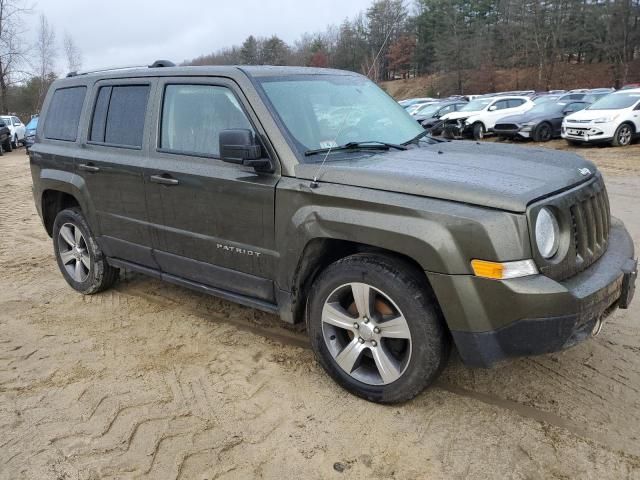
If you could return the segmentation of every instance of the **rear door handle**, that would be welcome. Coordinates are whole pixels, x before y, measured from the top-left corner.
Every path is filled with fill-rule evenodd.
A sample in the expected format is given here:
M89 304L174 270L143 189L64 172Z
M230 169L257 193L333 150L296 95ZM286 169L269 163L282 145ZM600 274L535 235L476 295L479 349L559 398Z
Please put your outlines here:
M150 180L151 182L160 184L165 185L178 185L179 183L178 179L173 178L166 174L162 174L164 175L154 175L150 176Z
M78 166L79 170L90 172L99 172L100 170L100 168L94 165L88 164L79 164Z

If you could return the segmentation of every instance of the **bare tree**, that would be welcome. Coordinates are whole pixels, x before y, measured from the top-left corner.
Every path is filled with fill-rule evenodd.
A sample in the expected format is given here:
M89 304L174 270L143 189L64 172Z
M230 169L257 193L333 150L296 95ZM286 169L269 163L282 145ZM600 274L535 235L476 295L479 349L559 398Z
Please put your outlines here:
M35 44L38 63L38 75L40 79L38 106L41 106L50 83L55 64L55 59L57 54L55 40L55 32L50 24L44 14L40 14L39 25L36 46Z
M17 83L28 75L22 68L26 63L27 46L21 41L24 31L23 18L31 12L31 8L25 7L23 0L0 0L0 112L4 113L8 113L7 94L9 87Z
M81 52L79 48L76 44L72 36L66 31L63 41L63 46L67 64L67 68L69 72L77 71L80 70L82 63L82 56Z

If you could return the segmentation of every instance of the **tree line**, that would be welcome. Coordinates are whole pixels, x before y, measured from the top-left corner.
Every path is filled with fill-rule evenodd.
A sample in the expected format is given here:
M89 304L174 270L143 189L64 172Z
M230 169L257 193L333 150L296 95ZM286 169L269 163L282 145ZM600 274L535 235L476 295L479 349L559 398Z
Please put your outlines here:
M26 23L27 19L36 12L22 0L0 0L0 114L16 114L26 122L31 115L38 113L50 85L57 77L55 72L57 60L62 56L68 71L80 70L82 62L82 53L70 33L65 32L59 42L55 29L44 15L39 15L35 41L30 43Z
M193 65L220 64L252 64L297 65L339 68L368 74L375 82L436 73L449 74L453 79L449 93L464 93L464 84L480 70L488 79L488 89L497 70L527 68L528 76L517 81L521 88L549 89L553 87L562 65L599 64L610 70L611 86L620 86L635 79L630 77L630 67L639 56L640 32L640 0L416 0L412 3L400 0L374 0L368 9L338 25L329 25L324 31L304 34L291 45L276 36L261 39L251 35L240 45L231 46L186 62Z

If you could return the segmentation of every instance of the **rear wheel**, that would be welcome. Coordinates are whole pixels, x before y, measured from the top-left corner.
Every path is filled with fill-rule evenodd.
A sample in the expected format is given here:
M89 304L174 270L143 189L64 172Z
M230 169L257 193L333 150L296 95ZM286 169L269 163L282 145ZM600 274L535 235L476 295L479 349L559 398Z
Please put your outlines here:
M335 381L350 392L371 401L389 403L405 401L413 397L434 381L446 363L450 346L449 338L434 298L429 292L425 280L420 278L421 272L415 271L412 265L378 255L357 254L338 261L327 268L314 283L308 304L307 321L311 344L320 364Z
M2 146L4 151L7 152L12 152L13 148L12 146L12 142L10 137L8 137Z
M473 133L474 139L479 140L483 139L484 138L486 134L486 130L483 124L479 122L478 122L473 125Z
M549 124L545 122L537 126L534 132L533 137L534 142L546 142L551 140L552 136L552 130Z
M633 128L628 124L626 123L619 126L616 131L613 138L612 145L617 147L630 145L633 138L634 133Z
M83 294L93 294L109 288L118 278L119 270L109 265L103 253L96 242L80 209L76 207L62 210L56 217L53 228L53 237L54 249L58 265L65 279L71 287Z

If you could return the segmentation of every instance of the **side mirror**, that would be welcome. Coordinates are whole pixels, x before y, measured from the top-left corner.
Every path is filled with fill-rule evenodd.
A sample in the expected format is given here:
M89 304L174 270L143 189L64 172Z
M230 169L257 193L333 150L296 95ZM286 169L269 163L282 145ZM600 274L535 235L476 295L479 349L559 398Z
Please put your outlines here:
M497 110L497 106L493 105L491 106L490 106L488 110L490 111L494 111Z
M273 171L273 166L269 158L263 158L262 147L255 142L254 136L252 131L248 129L228 129L220 132L219 137L219 147L221 159L226 162L252 167L261 171Z

